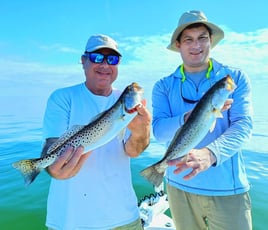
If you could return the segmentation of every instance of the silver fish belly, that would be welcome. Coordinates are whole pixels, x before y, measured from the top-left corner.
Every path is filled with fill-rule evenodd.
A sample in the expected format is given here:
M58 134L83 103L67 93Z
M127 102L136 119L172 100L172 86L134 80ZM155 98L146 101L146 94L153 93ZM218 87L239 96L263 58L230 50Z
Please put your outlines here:
M221 110L226 100L231 93L235 90L236 86L232 78L228 75L217 82L205 93L201 99L197 104L193 110L187 121L177 130L162 159L156 163L146 168L139 173L155 186L158 187L162 182L165 171L168 166L168 161L177 158L181 158L188 154L191 149L195 148L202 140L208 132L213 130L217 118L222 118Z
M56 140L48 149L44 157L37 158L33 159L21 160L12 164L13 167L21 172L24 178L25 185L31 184L40 172L42 170L55 162L60 155L70 146L76 148L79 146L85 147L85 152L93 150L107 143L120 134L120 133L132 120L136 114L136 107L141 104L143 89L136 83L132 83L131 85L127 86L113 106L107 110L101 113L97 116L87 125L78 125L73 127Z

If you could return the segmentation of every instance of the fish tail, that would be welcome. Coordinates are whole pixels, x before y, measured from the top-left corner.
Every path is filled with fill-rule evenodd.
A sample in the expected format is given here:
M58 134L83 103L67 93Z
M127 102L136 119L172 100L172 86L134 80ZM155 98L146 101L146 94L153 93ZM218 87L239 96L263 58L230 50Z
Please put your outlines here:
M140 174L156 187L159 187L162 182L164 176L165 170L161 170L161 169L158 164L154 164L154 165L148 167L141 171Z
M25 185L27 186L31 184L35 179L43 168L38 165L36 159L26 159L28 160L23 160L13 163L12 166L16 169L20 171L24 178Z

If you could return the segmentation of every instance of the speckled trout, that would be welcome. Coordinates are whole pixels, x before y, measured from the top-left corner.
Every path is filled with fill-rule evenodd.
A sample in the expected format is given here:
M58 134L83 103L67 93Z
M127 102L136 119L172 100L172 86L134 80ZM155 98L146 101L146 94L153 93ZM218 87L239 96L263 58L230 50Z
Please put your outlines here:
M13 167L19 170L24 177L25 185L31 184L40 172L43 169L54 163L59 156L69 147L72 146L76 148L79 146L84 146L86 151L85 152L93 150L107 143L120 134L124 129L132 120L136 114L136 109L141 103L143 94L143 90L137 83L133 83L127 86L118 99L111 107L94 118L86 125L78 125L73 127L57 139L47 150L43 157L39 158L23 160L13 163Z
M168 166L168 161L174 159L178 158L182 158L189 153L189 151L197 146L202 140L209 131L213 132L217 118L223 118L221 111L224 103L231 93L235 90L236 86L232 78L228 75L217 82L204 94L200 100L196 105L190 115L188 119L176 132L165 153L163 158L156 163L146 168L139 173L155 186L157 187L161 184L165 171Z

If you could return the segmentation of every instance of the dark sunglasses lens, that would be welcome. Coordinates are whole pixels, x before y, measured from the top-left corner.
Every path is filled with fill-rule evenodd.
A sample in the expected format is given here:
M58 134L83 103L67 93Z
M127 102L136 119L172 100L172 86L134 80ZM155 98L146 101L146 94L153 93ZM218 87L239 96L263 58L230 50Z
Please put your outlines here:
M97 53L90 53L89 56L90 61L94 63L102 63L104 59L104 55Z
M182 98L184 102L191 104L195 104L195 103L199 102L200 99L196 99L198 98L198 95L194 94L196 95L193 94L196 93L191 91L189 92L188 90L187 95L184 91L185 88L183 84L187 84L186 83L185 81L181 86L181 98ZM185 95L189 96L189 98L184 96Z
M119 62L119 56L113 55L108 55L106 59L108 64L113 65L117 65Z

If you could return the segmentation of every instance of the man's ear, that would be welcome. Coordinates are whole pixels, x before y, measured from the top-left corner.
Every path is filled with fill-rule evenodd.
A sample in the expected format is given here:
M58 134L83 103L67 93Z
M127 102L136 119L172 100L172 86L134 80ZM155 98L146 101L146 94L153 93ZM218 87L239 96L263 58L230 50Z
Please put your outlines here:
M175 43L177 48L180 49L180 44L176 39Z
M85 55L81 55L81 63L84 64L85 62L85 57L86 59Z

